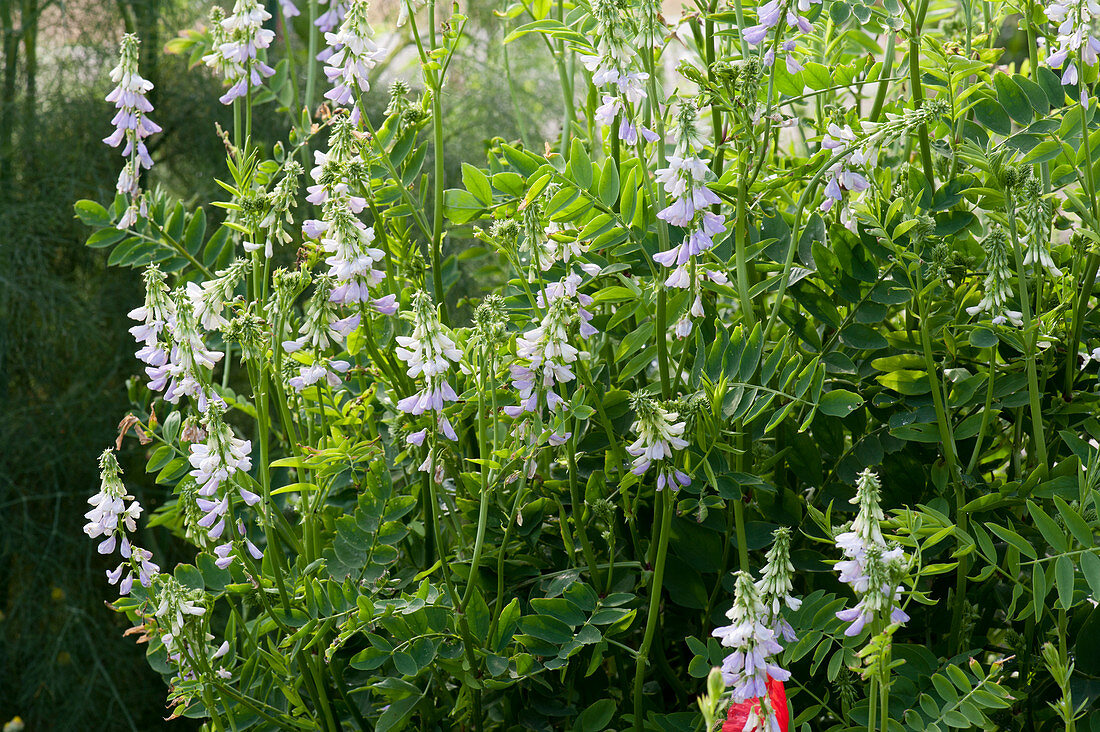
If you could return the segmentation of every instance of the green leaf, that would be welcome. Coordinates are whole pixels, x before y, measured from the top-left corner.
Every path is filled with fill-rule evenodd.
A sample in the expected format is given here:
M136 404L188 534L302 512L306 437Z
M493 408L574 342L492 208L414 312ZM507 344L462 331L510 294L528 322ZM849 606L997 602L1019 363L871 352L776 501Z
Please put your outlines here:
M1029 124L1033 119L1034 111L1028 96L1024 91L1008 74L999 73L994 76L994 84L999 102L1010 117L1023 125Z
M405 727L416 705L420 700L422 694L416 694L391 702L379 718L375 726L375 732L397 732Z
M1036 525L1046 542L1059 553L1069 552L1069 544L1062 530L1054 520L1040 507L1032 501L1028 499L1027 507Z
M578 732L599 732L605 729L610 722L616 710L616 704L613 700L604 698L594 703L585 709L578 717L575 728Z
M1081 554L1081 566L1082 572L1092 591L1093 599L1100 600L1100 557L1091 551Z
M598 196L601 202L609 207L614 205L619 196L619 190L620 184L618 170L615 162L613 158L608 158L604 164L600 179L599 190Z
M444 191L444 213L448 219L457 225L466 223L477 217L486 208L472 193L461 189L449 189Z
M520 618L519 625L522 632L535 638L560 646L565 644L573 639L573 633L569 626L562 621L547 615L530 615Z
M833 86L832 75L828 67L816 62L809 62L804 65L803 72L803 79L806 86L815 91L819 91Z
M854 323L841 330L840 339L846 345L859 350L877 350L888 347L888 342L882 335L872 328L864 324Z
M1070 609L1072 606L1072 601L1074 585L1074 570L1073 563L1069 556L1063 555L1056 560L1055 567L1055 578L1059 604L1064 609Z
M467 603L465 610L470 631L475 639L483 646L487 643L491 620L489 609L480 591L474 586L470 599Z
M1019 550L1021 554L1028 557L1033 560L1037 559L1037 554L1033 546L1017 533L1012 530L994 523L988 523L984 526L990 530L999 537Z
M173 571L173 575L178 582L186 588L198 590L205 590L205 585L203 576L200 570L194 566L186 564L178 564Z
M987 348L995 346L999 341L997 335L989 328L979 326L971 330L968 339L971 345L980 348Z
M90 200L84 199L76 202L74 205L75 212L80 221L86 225L98 227L111 226L111 219L106 209L100 203Z
M461 166L462 173L461 173L463 185L466 189L477 201L486 206L492 204L492 188L486 175L479 169L468 163L463 162Z
M1005 136L1011 134L1011 122L1007 112L1001 103L991 98L986 98L979 101L974 105L973 110L976 120L987 129Z
M569 169L573 179L581 189L587 189L591 186L593 179L593 167L583 143L580 139L575 137L572 141L570 150Z
M1064 522L1076 540L1085 548L1090 548L1094 545L1093 534L1091 527L1080 514L1068 505L1061 497L1056 495L1053 499L1056 507Z
M1046 583L1046 579L1045 570L1040 562L1035 562L1032 566L1032 598L1035 617L1037 622L1041 621L1046 596L1048 592L1049 588Z
M819 410L829 416L846 417L863 404L863 400L859 395L844 389L834 389L826 393L821 399L819 405Z

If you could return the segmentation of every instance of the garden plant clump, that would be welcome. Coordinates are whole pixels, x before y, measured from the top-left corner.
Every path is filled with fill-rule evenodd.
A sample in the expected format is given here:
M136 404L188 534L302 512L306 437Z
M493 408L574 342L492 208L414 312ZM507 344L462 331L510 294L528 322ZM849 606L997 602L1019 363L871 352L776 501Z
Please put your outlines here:
M539 0L498 6L490 28L472 29L462 7L402 0L388 18L362 0L237 0L167 45L222 81L233 125L214 127L228 151L219 201L177 197L154 184L156 119L135 36L126 35L112 79L113 131L105 141L124 157L113 202L78 201L76 211L112 264L144 271L145 294L134 293L135 376L117 444L140 449L161 491L143 508L109 448L84 530L98 545L113 600L165 680L171 715L204 719L207 730L796 730L1097 729L1100 664L1100 404L1097 399L1100 127L1096 94L1100 9L1092 2L737 0L663 8L650 0ZM484 129L484 155L448 173L446 113L471 48L535 46L540 64L560 81L560 113L508 140ZM193 562L165 567L154 537L166 531L193 546ZM285 139L258 139L252 123L262 117L285 123Z

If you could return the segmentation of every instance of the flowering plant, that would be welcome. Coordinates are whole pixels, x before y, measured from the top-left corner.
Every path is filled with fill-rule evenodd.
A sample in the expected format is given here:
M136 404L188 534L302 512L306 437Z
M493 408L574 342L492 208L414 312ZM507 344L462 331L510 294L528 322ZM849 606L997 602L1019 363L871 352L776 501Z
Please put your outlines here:
M145 268L146 295L131 315L145 377L131 391L148 471L165 490L155 508L134 503L110 452L85 531L123 562L105 571L169 686L175 713L204 718L212 729L695 729L754 730L1034 729L1076 722L1095 701L1080 690L1096 659L1098 462L1095 283L1100 265L1092 3L1025 4L1019 20L1028 53L1014 56L996 43L1010 3L734 0L730 9L703 3L670 21L653 2L517 3L501 10L509 48L538 40L560 73L562 114L524 140L490 139L484 160L447 168L447 112L464 52L483 43L458 10L405 2L388 35L374 35L364 0L282 2L274 19L261 3L240 1L179 43L225 80L234 117L222 200L196 207L152 186L143 140L156 132L128 36L111 97L127 166L113 203L78 202L76 211L114 264ZM145 548L143 515L193 546L194 562L163 569ZM284 115L291 128L284 140L253 139L254 115ZM406 37L420 67L404 79L386 50ZM697 716L685 701L715 667Z

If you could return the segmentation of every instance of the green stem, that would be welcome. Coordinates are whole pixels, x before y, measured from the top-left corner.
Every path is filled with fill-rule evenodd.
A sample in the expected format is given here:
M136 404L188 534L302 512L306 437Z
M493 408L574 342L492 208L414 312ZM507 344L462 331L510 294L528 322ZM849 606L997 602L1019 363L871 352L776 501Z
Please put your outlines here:
M599 586L599 578L594 550L588 535L584 518L584 511L585 503L581 494L578 480L576 458L576 426L574 426L574 434L569 438L567 446L567 453L569 469L569 483L572 515L575 529L581 544L583 554L588 565L591 582L594 586Z
M1024 259L1016 227L1015 210L1015 197L1009 193L1006 198L1009 235L1012 243L1016 267L1018 295L1023 316L1027 365L1028 390L1036 460L1038 466L1047 466L1047 453L1037 374L1037 348L1038 324L1033 324L1030 302L1028 296Z
M878 89L868 119L872 123L877 122L883 108L890 81L889 77L892 70L895 52L896 33L892 29L886 28L887 43L883 59L882 66L878 75Z
M638 652L636 662L633 695L634 727L635 732L644 732L644 714L643 691L647 661L659 618L659 612L671 525L670 491L659 492L658 499L660 518L660 531L655 565L650 587L648 610L643 640Z

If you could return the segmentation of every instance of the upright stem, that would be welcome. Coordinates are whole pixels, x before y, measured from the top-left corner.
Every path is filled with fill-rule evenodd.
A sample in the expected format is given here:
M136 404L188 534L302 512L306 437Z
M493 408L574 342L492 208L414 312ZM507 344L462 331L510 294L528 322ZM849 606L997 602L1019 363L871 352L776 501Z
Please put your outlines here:
M643 690L647 661L659 618L659 611L667 554L671 520L670 491L666 490L658 493L658 509L660 513L660 533L654 571L651 582L647 618L642 644L637 652L633 694L634 717L633 722L635 732L644 732L644 715Z
M1010 192L1007 196L1007 213L1009 234L1011 239L1016 267L1018 295L1023 316L1027 365L1027 373L1030 411L1032 419L1033 439L1038 467L1047 465L1047 453L1037 374L1037 346L1038 326L1033 327L1031 308L1028 296L1024 259L1016 228L1015 211L1015 198Z
M910 77L914 106L919 109L923 104L923 92L920 68L920 36L929 0L922 0L919 10L913 19L909 43L909 61ZM918 135L924 174L931 189L935 191L935 178L934 167L931 155L927 124L921 123L918 128Z

